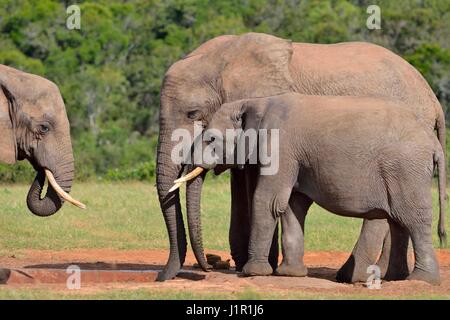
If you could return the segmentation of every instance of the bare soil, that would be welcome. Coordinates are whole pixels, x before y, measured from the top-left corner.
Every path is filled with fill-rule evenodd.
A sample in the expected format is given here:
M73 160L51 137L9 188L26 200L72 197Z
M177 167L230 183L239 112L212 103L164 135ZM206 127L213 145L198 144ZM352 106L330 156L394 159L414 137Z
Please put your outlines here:
M334 278L339 267L344 263L348 256L347 252L310 252L305 254L305 262L309 271L308 277L294 278L269 276L265 277L242 277L232 270L217 270L210 272L205 272L193 267L196 258L189 252L184 268L174 280L163 282L155 282L157 272L162 269L168 256L168 250L121 250L99 249L81 249L64 251L28 250L18 251L14 256L0 257L0 267L11 269L11 274L5 285L6 288L33 288L55 290L67 290L66 286L67 276L66 269L72 265L78 265L82 271L81 281L83 286L76 293L96 293L114 289L133 290L139 288L186 290L192 292L223 292L232 293L250 289L258 292L288 294L295 291L307 294L333 296L338 298L353 297L392 297L396 298L446 296L450 298L450 250L436 250L440 264L442 282L440 286L434 286L418 281L405 281L383 282L380 290L369 290L364 283L348 284L337 283ZM208 253L217 254L224 260L230 259L228 252L208 251Z

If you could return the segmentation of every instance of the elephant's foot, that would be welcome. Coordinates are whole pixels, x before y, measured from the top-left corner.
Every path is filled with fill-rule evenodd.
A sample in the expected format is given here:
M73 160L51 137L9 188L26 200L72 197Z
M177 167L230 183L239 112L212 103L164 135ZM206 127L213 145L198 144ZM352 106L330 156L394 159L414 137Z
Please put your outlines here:
M248 261L243 268L242 272L244 276L265 276L270 275L274 272L271 266L268 262L252 261L254 262Z
M305 265L303 264L288 264L284 262L275 270L275 275L281 276L296 277L303 277L307 276L307 269Z
M425 271L415 268L411 274L405 279L410 280L415 280L424 281L433 285L440 285L441 281L439 272L429 272Z
M361 260L355 259L353 253L346 262L338 271L336 275L336 280L339 282L349 283L362 282L366 282L370 275L368 272L370 264L362 262Z
M0 284L6 284L10 276L11 272L11 270L7 269L0 268Z

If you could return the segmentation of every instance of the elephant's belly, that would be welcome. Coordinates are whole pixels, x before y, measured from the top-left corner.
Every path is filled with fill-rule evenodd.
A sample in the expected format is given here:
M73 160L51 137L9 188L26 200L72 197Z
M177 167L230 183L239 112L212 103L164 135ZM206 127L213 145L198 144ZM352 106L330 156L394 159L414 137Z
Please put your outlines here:
M314 179L302 177L295 186L296 191L305 194L320 206L329 211L335 214L343 216L364 218L371 219L378 219L387 218L387 209L383 203L379 192L375 192L372 184L367 181L362 181L359 179L360 183L353 183L346 181L341 183L335 182L328 184L320 184Z
M317 204L326 210L331 212L337 215L348 217L362 218L367 219L384 219L388 218L388 214L385 210L377 208L371 208L367 206L362 205L356 201L349 203L342 203L334 204L329 201L317 201L313 199Z

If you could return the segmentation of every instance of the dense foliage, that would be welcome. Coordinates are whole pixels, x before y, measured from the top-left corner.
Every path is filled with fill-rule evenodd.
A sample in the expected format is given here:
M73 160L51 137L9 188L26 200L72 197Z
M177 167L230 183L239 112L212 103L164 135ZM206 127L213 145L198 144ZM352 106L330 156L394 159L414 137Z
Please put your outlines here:
M66 29L66 8L75 1L33 0L0 0L0 63L41 75L57 83L65 100L71 124L78 178L97 176L109 179L150 179L154 174L158 124L159 90L165 70L175 61L205 41L221 34L237 34L249 31L264 32L301 42L333 43L342 41L361 40L377 43L402 55L423 74L446 109L450 106L450 0L343 1L339 0L149 0L124 0L76 1L81 9L81 30ZM9 181L28 179L32 174L29 166L22 164L14 167L0 166L0 180ZM366 27L367 7L371 4L378 4L381 9L381 30L370 30Z

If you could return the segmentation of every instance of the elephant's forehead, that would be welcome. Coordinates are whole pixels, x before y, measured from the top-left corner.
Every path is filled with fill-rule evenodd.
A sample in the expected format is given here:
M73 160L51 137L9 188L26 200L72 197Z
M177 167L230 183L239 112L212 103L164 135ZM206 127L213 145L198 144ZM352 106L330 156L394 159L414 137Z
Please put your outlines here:
M56 117L61 114L65 114L65 109L64 104L60 95L50 91L45 90L35 92L22 101L21 106L22 110L31 116L37 118L41 117L45 114L48 116Z
M47 114L57 116L62 113L65 113L65 107L61 95L57 86L51 81L37 75L31 74L2 65L0 65L0 80L8 90L14 97L20 109L31 116L36 117L42 116L44 113Z
M162 94L172 102L178 103L182 103L184 105L193 105L197 104L202 105L207 102L208 99L211 95L211 90L208 86L199 84L194 82L180 81L174 81L170 82L166 82L165 86Z
M201 54L191 54L182 59L181 59L176 62L168 69L167 74L168 75L176 75L182 73L188 72L194 65L198 65L201 63L203 55Z

